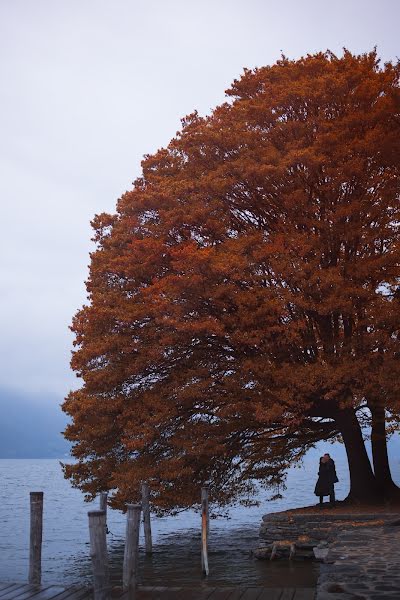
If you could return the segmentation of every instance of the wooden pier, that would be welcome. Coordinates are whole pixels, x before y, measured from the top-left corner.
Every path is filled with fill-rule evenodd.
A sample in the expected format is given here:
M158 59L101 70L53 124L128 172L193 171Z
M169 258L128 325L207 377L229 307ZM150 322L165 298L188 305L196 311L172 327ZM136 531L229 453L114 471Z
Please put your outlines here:
M143 483L141 491L143 504L128 504L125 547L124 552L122 586L112 588L107 547L107 492L102 492L100 498L100 510L92 510L88 512L89 524L90 551L93 573L93 587L84 586L66 587L55 583L46 585L42 583L42 574L43 492L30 492L31 517L29 565L28 583L0 582L0 600L314 600L316 593L315 588L277 588L243 585L214 587L206 582L208 577L199 579L198 583L182 586L155 587L139 585L138 566L140 517L143 509L146 553L151 557L152 549L149 498L149 486ZM209 572L208 549L209 516L208 501L208 489L203 487L201 491L202 516L201 523L201 562L203 575L207 576Z
M209 587L155 587L141 586L136 591L135 600L315 600L315 588L277 588L255 587L221 587L217 588ZM66 587L54 585L44 585L40 586L21 583L0 583L0 600L92 600L93 592L90 588L80 587ZM113 589L111 599L127 600L128 595Z

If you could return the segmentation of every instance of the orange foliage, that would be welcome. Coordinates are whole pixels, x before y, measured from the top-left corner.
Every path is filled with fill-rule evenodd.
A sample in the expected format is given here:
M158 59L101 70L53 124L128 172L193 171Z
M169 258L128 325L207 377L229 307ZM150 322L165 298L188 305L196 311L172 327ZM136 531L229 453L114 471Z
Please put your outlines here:
M286 467L317 440L333 438L342 430L340 415L354 412L371 397L397 412L399 388L399 344L398 335L400 120L399 65L388 64L381 68L375 52L357 57L346 51L340 59L327 51L292 62L284 57L273 66L246 71L227 91L228 101L203 119L196 112L182 120L182 129L166 148L143 160L143 175L118 202L116 215L98 215L93 222L97 250L92 254L88 290L90 303L76 314L72 328L76 337L72 367L83 380L82 388L68 395L63 408L73 419L66 431L78 463L64 467L67 478L91 496L104 489L114 489L113 503L117 508L137 498L140 480L150 480L156 507L167 509L189 506L199 500L199 486L208 482L213 500L223 504L251 491L254 480L268 485L282 481Z

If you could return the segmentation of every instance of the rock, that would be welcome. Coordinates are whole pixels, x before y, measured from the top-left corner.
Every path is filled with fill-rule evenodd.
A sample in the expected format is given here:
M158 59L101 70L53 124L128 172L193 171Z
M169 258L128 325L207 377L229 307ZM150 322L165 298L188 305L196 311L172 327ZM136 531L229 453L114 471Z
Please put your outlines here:
M313 550L314 555L315 559L320 561L324 561L328 554L329 550L329 548L321 548L317 546Z
M270 557L271 552L271 548L269 547L260 547L254 550L253 551L253 556L258 559L266 559Z

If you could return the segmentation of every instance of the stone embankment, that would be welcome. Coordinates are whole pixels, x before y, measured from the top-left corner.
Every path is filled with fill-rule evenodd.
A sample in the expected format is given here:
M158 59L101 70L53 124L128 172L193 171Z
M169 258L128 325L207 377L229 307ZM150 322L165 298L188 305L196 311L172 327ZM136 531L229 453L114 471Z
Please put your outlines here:
M264 515L260 531L260 546L253 552L257 558L272 559L280 558L301 559L313 559L323 561L317 587L316 600L400 600L400 574L398 557L400 545L400 515L393 512L343 512L343 508L339 511L313 510L289 511Z
M329 544L333 542L340 531L366 527L378 527L389 521L393 521L393 514L355 514L316 509L316 512L298 513L294 511L267 514L263 518L260 530L260 541L259 546L254 552L255 557L261 559L281 558L304 559L314 559L321 560L326 556Z
M384 526L372 528L368 527L343 531L331 545L324 564L322 565L317 587L316 600L400 600L400 581L399 558L400 536L400 522L396 525L388 524Z

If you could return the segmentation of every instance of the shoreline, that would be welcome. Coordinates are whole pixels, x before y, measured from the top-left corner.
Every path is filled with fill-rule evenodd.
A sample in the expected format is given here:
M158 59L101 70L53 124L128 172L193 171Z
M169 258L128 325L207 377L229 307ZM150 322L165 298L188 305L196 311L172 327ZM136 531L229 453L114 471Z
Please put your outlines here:
M320 562L320 572L317 583L315 600L391 600L398 599L400 595L400 573L398 569L397 558L400 539L400 506L353 505L342 503L342 506L320 509L317 505L265 514L262 519L259 536L259 546L252 554L260 560L271 560L280 559L289 561L296 560Z

